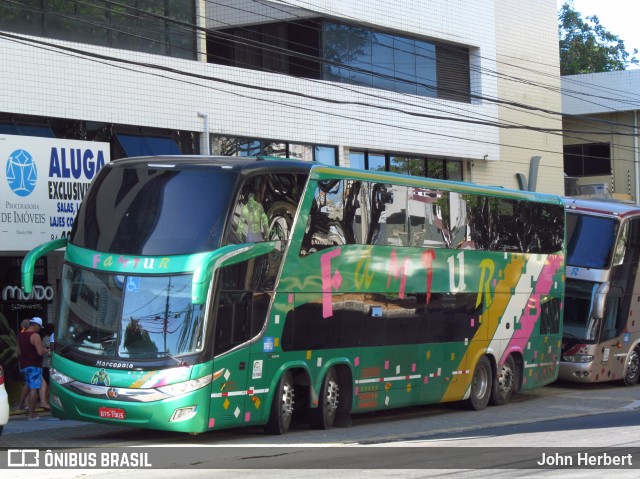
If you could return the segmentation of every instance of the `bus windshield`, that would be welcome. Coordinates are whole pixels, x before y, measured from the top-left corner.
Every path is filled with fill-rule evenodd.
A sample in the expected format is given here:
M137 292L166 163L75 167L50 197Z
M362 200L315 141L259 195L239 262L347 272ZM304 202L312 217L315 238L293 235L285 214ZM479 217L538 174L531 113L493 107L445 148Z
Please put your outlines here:
M106 359L153 359L197 353L203 349L203 338L204 306L191 303L191 291L192 275L152 276L130 276L80 269L66 264L63 269L60 321L56 336L56 342L59 347Z
M196 169L131 167L117 166L103 168L88 192L74 224L70 243L84 248L110 253L136 255L167 255L188 254L214 250L219 247L233 194L238 173L214 167Z
M606 269L610 263L618 226L618 221L614 219L567 212L566 224L567 246L567 256L566 262L568 266L572 266L588 268Z
M564 315L563 334L567 337L576 341L586 343L595 341L597 336L597 320L592 317L592 306L595 293L600 285L600 283L577 280L567 278L565 286L565 300Z

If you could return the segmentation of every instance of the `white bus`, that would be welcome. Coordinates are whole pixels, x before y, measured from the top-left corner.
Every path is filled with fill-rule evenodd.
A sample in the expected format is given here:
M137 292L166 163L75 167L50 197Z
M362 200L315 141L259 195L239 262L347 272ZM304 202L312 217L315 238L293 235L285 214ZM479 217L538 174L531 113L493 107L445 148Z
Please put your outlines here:
M566 226L567 230L566 281L562 354L559 377L566 380L581 382L619 381L628 386L636 384L640 373L640 285L638 278L638 266L640 258L640 207L620 202L565 199L567 213Z

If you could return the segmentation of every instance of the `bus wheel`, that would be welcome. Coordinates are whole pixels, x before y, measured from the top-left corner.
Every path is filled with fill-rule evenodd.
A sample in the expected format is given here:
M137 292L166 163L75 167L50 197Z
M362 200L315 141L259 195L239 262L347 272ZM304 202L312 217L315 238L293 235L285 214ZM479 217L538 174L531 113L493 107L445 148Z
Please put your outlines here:
M515 390L517 382L517 375L515 363L512 357L510 355L501 367L498 367L498 373L493 382L493 386L491 392L491 399L490 401L492 405L503 405L507 403Z
M635 385L638 381L640 374L640 357L639 353L638 348L636 348L630 352L627 362L626 367L626 372L623 378L623 384L626 386L631 386Z
M469 409L476 410L481 410L485 408L490 400L492 387L492 369L489 361L486 356L482 356L478 362L474 371L471 386L470 396L467 400L466 404Z
M290 428L294 407L294 391L292 372L288 371L284 373L279 382L272 401L269 419L265 427L265 431L269 434L280 435L285 434Z
M309 409L309 422L312 429L330 429L334 423L338 409L339 397L339 385L337 376L334 368L330 368L323 381L319 399L318 407Z

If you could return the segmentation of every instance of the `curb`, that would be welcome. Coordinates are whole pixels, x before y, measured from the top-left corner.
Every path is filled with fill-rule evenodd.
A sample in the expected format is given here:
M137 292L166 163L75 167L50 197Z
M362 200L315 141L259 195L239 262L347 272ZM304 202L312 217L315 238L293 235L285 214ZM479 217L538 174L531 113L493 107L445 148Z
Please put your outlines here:
M10 409L10 414L9 412L10 417L22 416L27 417L27 410ZM36 407L36 413L43 415L44 414L45 415L50 414L50 410L46 410L42 408L38 407L37 409Z

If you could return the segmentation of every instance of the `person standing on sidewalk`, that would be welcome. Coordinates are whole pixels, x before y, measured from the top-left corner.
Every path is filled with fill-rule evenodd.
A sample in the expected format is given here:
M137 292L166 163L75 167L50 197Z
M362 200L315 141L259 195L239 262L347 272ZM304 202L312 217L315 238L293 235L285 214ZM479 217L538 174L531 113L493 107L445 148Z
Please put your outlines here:
M43 326L42 318L34 317L29 321L29 326L25 331L20 333L18 340L20 351L20 369L25 383L29 388L29 392L27 397L28 413L29 420L39 419L35 411L39 394L39 390L42 385L42 357L49 351L42 346L42 340L39 333Z
M53 346L52 341L54 334L54 324L47 324L40 333L42 345L47 351L42 358L42 379L43 377L42 385L39 391L40 407L46 410L50 410L49 397L50 368L51 366L51 351Z

